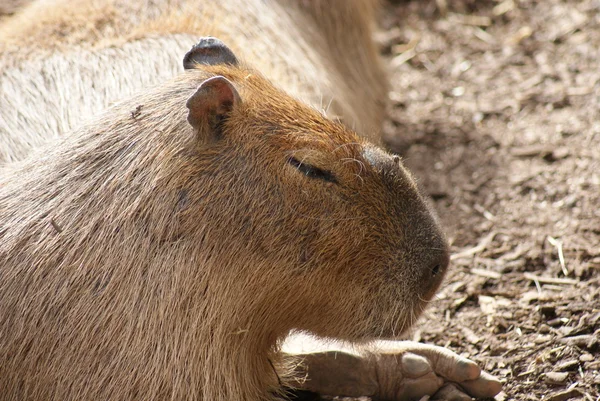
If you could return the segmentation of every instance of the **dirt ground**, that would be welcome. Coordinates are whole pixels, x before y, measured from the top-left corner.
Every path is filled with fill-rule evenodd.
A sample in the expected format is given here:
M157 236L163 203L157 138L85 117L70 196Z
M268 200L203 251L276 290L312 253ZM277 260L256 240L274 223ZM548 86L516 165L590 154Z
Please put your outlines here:
M418 0L394 2L386 6L379 39L391 67L392 89L389 121L384 130L387 145L404 156L407 164L433 199L453 247L453 270L428 315L412 334L413 339L448 347L480 363L489 372L507 381L497 400L600 400L600 0Z

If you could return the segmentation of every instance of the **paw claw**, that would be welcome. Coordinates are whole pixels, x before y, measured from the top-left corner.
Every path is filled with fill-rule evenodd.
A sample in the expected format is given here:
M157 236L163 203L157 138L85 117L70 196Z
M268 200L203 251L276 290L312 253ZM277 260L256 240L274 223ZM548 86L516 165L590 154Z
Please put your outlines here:
M476 398L486 398L493 397L499 393L502 389L502 383L500 380L486 372L481 372L481 375L477 379L473 380L466 381L460 382L460 386L464 388L470 395Z
M432 400L455 401L470 401L471 397L459 389L453 384L447 384L441 388L431 399Z
M478 378L481 374L481 370L479 366L474 362L469 360L462 357L458 357L460 359L450 362L455 364L455 374L453 379L459 381L473 380Z
M392 398L384 397L384 399L405 400L413 400L425 396L433 394L443 385L443 379L439 378L432 372L417 379L409 379L407 378L403 379L400 389Z

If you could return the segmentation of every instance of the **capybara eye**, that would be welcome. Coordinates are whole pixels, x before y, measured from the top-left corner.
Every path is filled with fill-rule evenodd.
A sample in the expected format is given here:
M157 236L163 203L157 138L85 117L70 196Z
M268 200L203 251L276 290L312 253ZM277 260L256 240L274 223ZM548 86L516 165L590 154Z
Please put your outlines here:
M316 167L292 157L288 159L288 163L293 166L306 176L311 178L318 179L328 182L337 183L336 177L330 172Z

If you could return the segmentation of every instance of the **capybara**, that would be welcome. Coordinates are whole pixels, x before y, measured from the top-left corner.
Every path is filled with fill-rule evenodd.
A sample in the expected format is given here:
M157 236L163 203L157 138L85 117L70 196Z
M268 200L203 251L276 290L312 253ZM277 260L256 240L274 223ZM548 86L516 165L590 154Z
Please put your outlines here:
M185 59L189 70L169 83L113 106L95 120L22 162L10 163L0 174L0 278L0 393L4 400L261 400L279 389L274 367L283 363L277 352L277 344L293 329L309 331L320 336L356 341L398 336L414 321L438 288L448 264L448 250L443 234L410 175L399 160L273 86L257 72L238 63L232 52L211 39L212 46L196 46Z
M376 0L248 0L241 3L237 0L38 0L0 24L0 163L22 159L31 149L76 127L111 104L149 85L161 83L181 71L181 57L200 36L214 36L226 43L239 58L260 71L288 93L319 109L325 109L329 117L341 119L346 125L374 141L378 141L387 95L387 79L372 38Z

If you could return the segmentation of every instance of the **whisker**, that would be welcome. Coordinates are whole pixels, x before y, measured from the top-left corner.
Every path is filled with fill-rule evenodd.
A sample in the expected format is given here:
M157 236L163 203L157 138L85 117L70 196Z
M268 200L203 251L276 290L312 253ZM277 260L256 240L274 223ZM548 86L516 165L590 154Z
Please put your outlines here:
M325 109L325 113L327 114L328 113L332 103L334 99L332 98L334 97L331 97L327 106Z
M365 170L366 170L365 166L363 162L355 158L342 158L341 161L345 164L349 162L351 162L358 163L360 167L359 175Z

